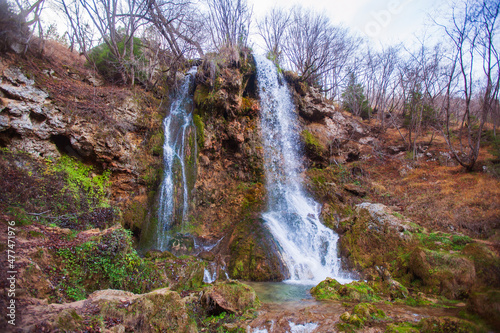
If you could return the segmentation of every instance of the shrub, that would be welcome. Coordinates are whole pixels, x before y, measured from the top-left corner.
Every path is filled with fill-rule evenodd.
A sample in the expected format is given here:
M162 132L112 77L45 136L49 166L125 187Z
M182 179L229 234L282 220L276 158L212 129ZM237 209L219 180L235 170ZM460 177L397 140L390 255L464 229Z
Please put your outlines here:
M89 61L106 80L114 83L125 84L128 80L126 74L134 70L132 66L132 62L127 49L126 56L122 59L118 59L106 43L102 43L89 52ZM133 52L135 61L140 61L142 58L142 53L143 45L141 39L134 37L134 43ZM117 43L119 53L124 54L125 42L126 36L123 36L121 41ZM137 71L135 74L137 79L140 81L146 77L142 72Z
M59 280L59 288L63 290L68 298L76 300L82 299L95 290L110 288L126 290L136 293L143 293L152 289L161 287L165 284L154 264L140 258L132 244L131 231L121 228L109 231L98 240L90 241L74 247L60 249L57 253L62 263L61 271L63 275Z

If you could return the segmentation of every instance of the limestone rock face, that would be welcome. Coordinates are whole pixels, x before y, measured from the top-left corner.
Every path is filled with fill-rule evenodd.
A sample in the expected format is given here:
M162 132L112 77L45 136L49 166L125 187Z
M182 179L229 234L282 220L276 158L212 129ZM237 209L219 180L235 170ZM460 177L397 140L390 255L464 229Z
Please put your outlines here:
M397 232L401 238L405 238L404 231L414 231L414 228L410 225L409 221L405 220L402 216L398 217L390 208L384 205L379 203L374 203L364 202L355 206L357 210L366 209L372 218L371 222L373 223L368 226L368 228L376 230L383 230L384 228L388 228L392 230Z
M334 109L332 105L326 102L325 98L321 94L317 89L311 88L302 99L302 102L299 106L299 113L303 118L308 120L317 122L322 120L326 117L329 117L335 113Z
M310 149L306 149L306 154L312 162L313 166L317 167L322 165L324 166L330 163L344 163L366 158L372 153L374 147L379 145L378 140L372 136L370 132L367 128L361 121L352 116L337 110L333 104L325 99L317 89L313 88L303 89L303 87L295 82L288 82L291 84L294 101L297 106L299 115L303 122L302 127L309 132L326 152L320 156Z
M73 156L93 165L99 170L110 170L113 174L113 198L118 202L126 200L130 192L139 193L146 192L139 177L146 169L144 145L144 127L140 104L129 94L125 94L112 101L114 108L105 115L106 121L98 120L83 116L55 103L47 92L37 87L34 80L29 78L18 68L2 64L0 66L0 146L24 151L34 156L45 158L57 158L62 154ZM86 104L76 101L78 108L90 107Z

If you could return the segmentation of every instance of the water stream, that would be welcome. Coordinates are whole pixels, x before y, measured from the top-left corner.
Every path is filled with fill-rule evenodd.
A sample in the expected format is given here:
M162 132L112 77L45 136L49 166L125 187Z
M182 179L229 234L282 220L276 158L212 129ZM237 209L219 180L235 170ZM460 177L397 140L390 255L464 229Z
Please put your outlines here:
M330 229L324 226L319 219L320 205L304 192L301 173L303 169L300 152L299 127L297 116L290 92L283 79L279 76L276 66L269 60L263 56L255 56L257 71L257 77L261 107L261 123L264 153L264 164L268 199L267 210L262 216L265 221L279 247L283 259L289 271L288 283L294 283L314 285L328 277L334 278L341 282L353 281L341 272L341 264L337 252L338 235Z
M196 166L187 164L196 164L196 151L190 151L197 148L195 133L192 116L193 105L192 92L197 67L193 67L187 74L182 83L174 93L169 112L163 122L165 140L163 147L163 156L164 172L159 194L158 219L156 238L156 249L161 250L167 250L171 239L170 230L175 222L182 230L188 213L190 188L189 179L194 179ZM196 144L190 144L191 140Z

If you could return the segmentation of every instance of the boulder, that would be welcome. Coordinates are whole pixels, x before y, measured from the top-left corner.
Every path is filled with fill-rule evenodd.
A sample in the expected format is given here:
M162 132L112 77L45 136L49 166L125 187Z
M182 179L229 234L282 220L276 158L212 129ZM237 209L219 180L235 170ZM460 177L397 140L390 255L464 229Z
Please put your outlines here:
M382 204L378 203L363 202L363 203L356 205L356 209L358 212L362 210L366 210L371 217L371 225L368 227L377 230L383 230L387 228L391 230L396 231L401 238L407 238L404 232L408 231L412 232L415 231L415 227L410 224L411 223L398 213L393 212L390 208Z
M428 292L435 293L439 293L451 299L458 299L467 297L476 280L476 273L474 265L472 261L462 256L445 252L417 248L411 253L409 261L409 269L412 274L423 282Z
M84 331L88 329L89 323L100 331L107 329L116 332L124 331L145 333L150 332L179 332L192 333L197 332L196 327L190 319L184 302L176 292L163 288L149 293L137 295L130 292L109 289L94 292L87 300L61 304L47 304L43 302L35 301L24 309L19 326L23 328L23 332L32 332L49 331ZM105 321L99 320L98 317L107 319Z
M325 99L320 92L313 88L311 88L303 98L302 102L299 107L299 114L305 119L310 121L317 122L321 121L325 118L331 116L335 111L332 105L327 103Z
M256 309L260 306L260 302L254 290L249 286L234 280L228 280L230 281L218 282L212 286L204 288L201 298L202 304L207 312L212 315L217 315L223 312L240 315L252 310Z

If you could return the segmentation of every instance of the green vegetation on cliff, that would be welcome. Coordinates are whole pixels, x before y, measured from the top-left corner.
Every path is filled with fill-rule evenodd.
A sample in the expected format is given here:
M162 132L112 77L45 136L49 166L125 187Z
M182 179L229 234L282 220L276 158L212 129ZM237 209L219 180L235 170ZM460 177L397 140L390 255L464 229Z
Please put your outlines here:
M87 165L69 156L63 155L56 161L49 159L36 159L26 153L3 148L0 152L0 164L4 172L0 180L0 186L3 190L0 195L2 208L15 216L18 223L26 224L36 220L49 224L54 223L62 227L68 227L78 230L82 230L93 227L106 227L113 223L116 214L109 202L109 171L98 174L94 172L92 166Z
M55 256L60 258L61 264L60 269L62 273L58 277L58 286L70 299L79 300L86 298L93 291L110 288L131 291L135 293L142 293L166 285L157 267L153 264L139 257L133 246L130 231L120 228L110 230L97 239L73 247L58 249Z

